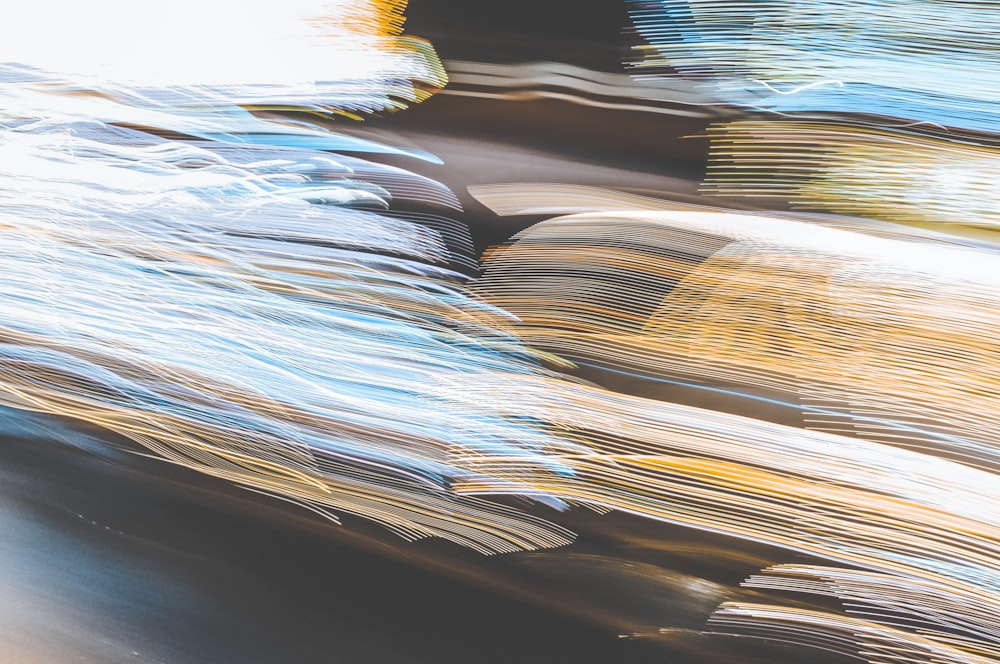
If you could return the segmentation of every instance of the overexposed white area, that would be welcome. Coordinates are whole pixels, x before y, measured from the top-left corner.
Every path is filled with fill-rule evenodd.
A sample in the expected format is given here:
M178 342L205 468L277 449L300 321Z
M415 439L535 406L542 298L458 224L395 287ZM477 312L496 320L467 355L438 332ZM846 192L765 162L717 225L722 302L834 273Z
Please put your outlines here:
M424 61L392 47L396 40L387 33L385 17L395 3L354 0L174 0L169 3L138 2L127 0L42 0L17 4L6 11L0 26L0 64L16 63L80 79L90 77L132 86L199 86L304 83L379 78L390 72L406 77L423 75Z

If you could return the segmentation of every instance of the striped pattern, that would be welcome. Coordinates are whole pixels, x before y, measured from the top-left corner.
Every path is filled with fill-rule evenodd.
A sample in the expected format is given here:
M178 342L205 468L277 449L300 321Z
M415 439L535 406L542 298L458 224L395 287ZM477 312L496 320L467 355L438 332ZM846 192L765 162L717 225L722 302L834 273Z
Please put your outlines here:
M829 112L900 118L981 132L996 132L1000 97L1000 74L995 65L1000 53L996 37L1000 30L1000 16L991 0L953 2L949 0L767 0L752 2L733 0L629 0L630 12L637 34L644 40L631 64L636 73L674 71L688 77L713 80L725 102L784 113Z
M798 209L821 210L905 224L979 227L995 231L1000 227L1000 151L996 146L947 140L904 133L816 123L746 120L713 126L708 132L712 140L709 171L703 190L717 196L785 199Z

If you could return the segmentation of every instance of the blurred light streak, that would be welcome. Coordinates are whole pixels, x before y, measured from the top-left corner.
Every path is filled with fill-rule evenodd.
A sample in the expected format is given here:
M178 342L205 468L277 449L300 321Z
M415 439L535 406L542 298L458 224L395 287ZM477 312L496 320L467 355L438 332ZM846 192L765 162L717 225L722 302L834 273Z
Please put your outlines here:
M448 461L456 446L541 457L541 448L559 443L534 423L498 417L489 407L453 409L448 375L481 372L538 372L539 357L497 329L509 316L468 297L453 266L474 266L468 230L447 217L461 206L444 186L402 170L318 150L332 149L394 152L390 148L332 133L319 124L260 114L271 109L348 115L395 109L445 80L435 55L424 43L400 35L402 2L329 2L263 3L253 11L241 4L180 4L154 29L128 4L108 2L53 9L51 2L22 7L4 27L0 104L0 273L0 391L6 406L74 417L127 436L167 459L295 502L335 519L335 510L365 516L408 538L441 535L486 553L570 542L566 530L499 504L454 495L447 486L461 471ZM22 39L43 25L64 39L61 50ZM194 137L181 141L163 137L175 131ZM189 40L191 49L179 54L174 45Z
M798 221L746 214L664 211L576 215L542 222L519 234L513 242L488 254L478 289L486 299L518 316L518 335L534 346L597 364L755 394L764 389L786 395L785 401L801 401L809 426L933 452L991 470L1000 463L992 416L1000 406L994 368L1000 360L997 347L989 341L1000 301L1000 276L996 252L952 245L878 237Z
M470 294L445 266L449 254L437 230L380 212L389 203L370 182L328 177L350 171L335 155L269 148L177 143L139 132L90 124L84 129L27 125L4 132L2 227L0 383L5 405L80 418L129 437L168 460L301 504L329 516L342 511L374 520L407 539L436 535L485 553L555 546L571 541L565 528L488 499L498 494L534 498L554 506L591 505L771 544L894 577L913 578L947 590L952 603L974 593L986 607L999 606L997 499L993 475L982 470L874 442L788 427L701 409L618 395L543 370L542 357L516 340L524 324ZM799 222L691 212L660 213L676 224L706 227L690 235L687 252L703 260L740 237L775 246ZM847 232L818 228L797 239L803 257L819 243L831 257L843 249L885 260L883 240L846 238ZM952 250L964 275L975 275L975 252ZM669 251L644 266L669 272ZM962 616L962 605L944 604L942 616ZM579 218L543 223L541 229L582 222ZM627 227L629 242L650 241Z
M539 99L556 99L579 105L634 112L652 113L693 118L708 118L726 114L707 86L683 80L658 81L656 85L639 81L626 74L602 72L559 62L539 62L508 64L462 61L445 61L445 66L448 72L449 84L441 94L516 101Z
M1000 657L1000 635L994 630L996 617L985 598L973 589L959 590L917 579L902 578L870 571L803 565L778 565L767 569L761 574L752 576L742 585L751 588L798 592L834 597L841 601L848 613L861 617L877 615L901 628L916 628L942 641L964 642L968 646L978 640L984 642L981 647L993 656ZM952 615L942 607L958 605L957 598L961 599L962 615ZM903 607L920 609L906 611Z
M611 212L641 210L692 210L696 209L722 211L722 208L668 200L583 185L555 183L517 182L513 183L474 185L468 187L469 193L479 202L499 216L532 215L561 215L591 212Z
M473 198L499 216L542 215L564 215L594 212L647 211L666 210L759 214L759 210L741 210L706 204L704 199L667 193L678 200L636 194L606 188L571 184L531 182L510 182L469 186L468 191ZM917 242L973 247L992 251L998 248L994 243L937 231L867 218L805 212L769 211L765 214L775 217L804 221L825 227L842 229L873 236ZM696 204L692 199L703 201Z
M876 612L865 619L873 631L894 632L899 643L931 641L958 654L996 652L995 634L980 634L968 619L986 620L1000 608L1000 534L994 474L927 455L865 440L799 429L692 407L625 396L582 385L554 385L551 379L519 379L503 400L512 413L532 413L558 427L586 435L593 452L562 458L575 471L570 474L541 476L509 456L477 459L482 477L505 476L574 502L595 504L651 518L787 548L869 571L864 573L832 568L831 574L875 580L866 598L876 607L889 602L896 613L885 618ZM509 492L509 486L463 481L456 489L477 494ZM486 396L471 385L464 391L472 403ZM825 621L851 620L826 611ZM929 596L936 602L930 615L924 603ZM725 604L716 617L727 615ZM900 661L924 661L914 657Z
M635 30L646 43L635 47L634 68L637 73L673 71L696 80L707 79L715 83L719 96L734 104L783 113L822 112L861 114L910 120L981 132L999 131L1000 73L994 65L999 54L996 37L1000 30L1000 15L991 1L953 2L949 0L830 0L745 2L738 0L628 0Z
M711 162L704 186L705 192L721 196L782 198L801 209L824 210L900 223L961 225L993 229L1000 229L1000 149L994 146L894 132L816 123L746 120L716 125L709 129Z
M533 455L551 440L529 423L505 421L484 408L452 409L447 386L450 373L536 370L530 353L490 330L501 314L473 301L458 288L460 278L441 265L450 258L440 234L425 226L377 213L385 203L366 182L323 177L344 169L335 155L303 155L274 148L243 148L238 160L212 152L211 145L176 144L149 137L142 147L78 137L68 130L42 131L19 128L2 136L6 158L0 170L2 205L3 339L0 372L5 404L85 419L135 439L165 457L250 486L286 496L324 512L341 509L373 518L410 537L450 532L450 537L488 550L568 542L558 528L533 526L530 517L508 514L504 508L446 496L450 448L458 445Z
M516 333L528 343L575 359L725 394L770 400L762 394L786 394L784 405L803 409L807 430L677 404L648 402L579 385L560 390L560 414L543 417L569 430L584 432L594 453L575 460L573 473L539 485L553 495L805 552L853 568L778 566L748 580L747 588L827 595L842 601L848 613L733 601L722 604L709 623L708 632L758 637L838 652L873 662L985 662L1000 659L1000 642L991 626L1000 607L1000 523L994 522L998 442L993 425L998 405L997 346L990 341L1000 297L996 245L964 243L899 227L892 233L868 232L879 223L853 219L827 225L749 213L659 209L650 199L553 185L510 185L477 192L489 203L510 214L555 200L564 204L632 204L640 210L581 214L542 221L488 254L477 289L487 300L517 315Z
M963 641L959 639L933 638L873 621L824 612L798 608L733 602L724 604L713 616L710 624L718 633L761 638L788 644L802 645L859 659L876 664L887 664L901 662L945 664L988 664L998 661L996 647L984 646L978 641Z

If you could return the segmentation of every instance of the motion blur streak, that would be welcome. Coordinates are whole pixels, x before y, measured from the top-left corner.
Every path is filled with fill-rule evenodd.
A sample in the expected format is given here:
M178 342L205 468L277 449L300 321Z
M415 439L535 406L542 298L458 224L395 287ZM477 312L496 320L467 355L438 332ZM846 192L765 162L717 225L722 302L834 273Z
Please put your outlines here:
M948 652L945 661L964 661L955 645L995 657L1000 656L1000 638L994 628L996 618L987 601L973 589L961 590L927 582L868 571L797 565L780 565L765 570L763 574L753 576L744 583L746 587L800 592L834 597L843 602L847 612L862 617L876 612L898 624L922 629L922 639L914 639L902 630L883 628L875 632L880 638L899 643ZM726 607L715 616L716 622L731 621L738 612ZM899 598L921 609L920 614L908 615L899 608ZM960 608L961 614L951 615L941 609L945 606ZM869 631L874 625L870 620L853 621ZM801 617L790 614L789 619L801 621Z
M613 510L778 547L831 563L772 567L745 582L754 592L787 591L840 599L852 615L774 603L727 601L714 614L710 629L786 639L879 661L985 661L999 654L988 620L1000 611L1000 499L995 490L1000 458L996 428L1000 280L994 249L855 221L809 224L791 219L700 210L613 192L539 188L521 195L495 189L478 192L500 209L533 210L533 195L564 205L586 194L594 206L642 206L644 211L592 214L544 221L488 255L483 278L469 286L472 246L453 193L433 180L330 151L409 152L332 132L327 125L419 102L446 80L428 44L400 34L402 2L297 1L289 3L176 3L155 31L125 2L26 6L0 33L0 392L1 406L75 418L125 436L163 459L303 506L335 521L342 512L371 520L408 540L438 536L485 554L557 547L574 539L566 527L532 514L528 499L558 511L574 505ZM565 374L574 359L777 405L804 415L810 429L612 392ZM569 85L556 70L559 86L578 103L618 105L620 78L594 75ZM489 81L473 66L466 83L504 96L524 81ZM644 106L660 113L703 114L669 95ZM45 29L66 48L56 52L21 38ZM712 605L728 596L715 583L700 587ZM112 15L132 25L102 23Z
M914 0L862 1L827 0L742 2L738 0L631 0L630 11L637 34L644 40L631 64L638 76L672 74L715 85L715 94L728 104L775 114L718 124L709 129L712 145L705 192L725 196L768 198L800 209L819 210L910 224L943 224L959 233L964 227L995 228L1000 224L1000 175L996 136L1000 129L1000 71L994 64L999 57L1000 11L989 1Z
M605 188L559 183L513 182L509 183L468 186L468 192L478 201L499 216L580 214L589 212L676 211L724 212L730 213L759 214L753 211L741 211L715 205L639 195ZM805 221L815 225L852 231L872 236L918 242L987 249L996 248L993 243L922 228L865 218L816 213L768 211L769 216ZM689 199L694 197L672 194L677 198Z
M191 63L148 44L131 61L84 29L90 25L102 35L97 9L58 14L54 28L92 49L36 53L21 39L2 43L6 53L23 58L5 66L0 81L0 142L5 156L0 167L0 391L4 405L85 419L131 438L169 460L297 502L334 519L333 509L368 517L411 539L437 534L487 553L570 542L567 531L502 506L452 494L446 488L458 471L448 460L457 447L538 457L544 447L561 443L529 422L499 417L490 406L454 408L450 374L539 372L536 357L495 329L507 316L467 297L450 266L469 262L469 232L446 217L460 205L451 192L434 182L394 168L306 148L367 148L317 125L297 128L253 115L240 105L267 107L275 96L298 110L332 112L391 108L395 98L420 99L411 79L435 80L433 53L412 49L398 39L400 3L264 3L257 14L215 4L206 16L187 4L172 40L214 26L211 44L194 39ZM295 58L295 80L256 66L257 56L212 59L212 67L188 69L201 48L217 49L219 40L254 41L253 53L273 55L259 40L284 43L294 37L289 48L274 55ZM142 25L114 25L108 39L142 39ZM46 16L41 3L23 9L20 31ZM184 130L217 140L169 140L156 133ZM224 21L233 16L261 22L246 34ZM113 2L116 18L139 18ZM314 107L317 97L342 103Z
M706 118L724 114L706 86L683 80L658 81L654 84L636 80L626 74L601 72L557 62L540 62L510 65L462 61L449 61L445 63L449 77L449 85L441 94L508 100L555 99L575 104L627 111L700 118Z
M714 126L708 131L712 139L711 158L705 191L722 196L787 198L796 208L829 211L902 223L976 226L995 230L1000 228L1000 151L997 146L854 127L783 121L739 121Z
M873 442L809 431L711 411L618 395L583 386L556 386L549 380L539 380L533 391L523 379L505 400L513 413L534 413L560 427L587 433L595 452L562 459L574 473L541 477L509 456L492 458L482 455L477 462L484 477L509 475L514 481L534 484L539 491L661 520L779 546L869 570L865 573L835 569L829 574L876 580L864 598L874 606L890 603L895 613L884 619L872 612L871 628L898 633L897 641L939 640L943 650L1000 654L993 633L980 634L968 617L986 620L1000 609L1000 526L994 474L925 455ZM470 481L458 485L460 492L506 492L510 487ZM472 386L465 391L471 402L486 396ZM808 583L802 588L789 583L782 589L812 591ZM844 621L843 617L829 612L826 621ZM837 591L852 599L846 585ZM930 613L925 601L934 599Z
M996 661L997 650L979 642L950 637L936 638L881 624L875 621L804 609L756 604L726 603L713 615L711 623L720 633L747 634L791 644L803 645L861 659L876 664L903 662L945 664L989 664Z
M540 385L534 395L520 388L521 402L507 402L521 412L558 395L558 410L535 417L587 435L594 453L564 460L575 472L534 482L540 490L566 498L793 549L864 570L781 567L748 581L748 587L831 595L859 616L778 606L724 604L710 621L710 630L775 639L841 652L873 661L990 661L1000 655L995 634L986 628L1000 607L1000 524L994 517L998 443L992 421L997 408L997 346L990 341L1000 300L995 251L900 234L884 237L759 215L693 211L640 211L573 215L539 223L488 255L478 292L518 316L517 335L534 345L605 366L641 371L652 378L803 409L810 431L678 404L658 403L569 384L559 391ZM503 475L499 457L482 475ZM461 487L478 493L491 489L472 482ZM525 469L509 471L525 482ZM508 204L507 192L493 201Z
M906 119L981 132L997 132L1000 103L1000 72L994 65L1000 52L995 36L1000 30L1000 16L991 0L959 2L948 0L767 0L756 2L733 0L629 0L630 11L637 33L647 42L637 47L632 65L639 74L674 71L688 77L714 80L720 96L732 103L785 113L808 112L858 113Z
M440 534L489 550L567 542L557 527L540 529L500 508L444 497L442 485L451 472L447 459L455 446L534 456L553 440L527 424L497 417L490 407L454 409L448 386L451 374L536 371L527 351L504 340L491 326L505 318L460 292L457 276L439 264L449 258L440 234L419 224L379 214L379 187L339 175L347 169L328 154L307 159L291 150L239 148L243 164L212 151L210 145L172 144L132 131L93 129L85 139L65 125L54 131L33 124L4 132L2 216L3 339L0 381L6 404L87 419L133 438L173 460L308 504L322 511L333 508L364 514L412 537ZM46 179L32 177L45 168Z
M695 209L720 211L724 208L685 203L626 193L608 189L579 185L553 183L519 182L511 183L469 186L469 193L478 201L500 216L527 215L561 215L588 212L609 212L643 210L691 210Z
M993 416L1000 406L995 371L1000 351L990 340L1000 312L1000 278L995 268L997 253L952 245L883 238L791 220L744 214L666 211L576 215L545 221L519 234L511 244L489 253L478 288L487 300L514 313L519 318L518 334L531 345L606 366L729 389L752 397L773 392L793 410L803 409L809 426L933 452L985 469L1000 469L1000 456Z

